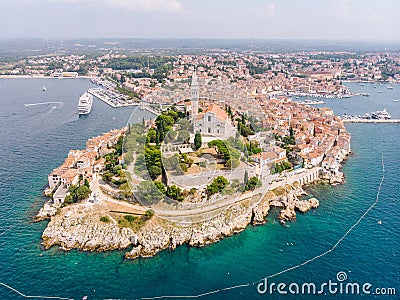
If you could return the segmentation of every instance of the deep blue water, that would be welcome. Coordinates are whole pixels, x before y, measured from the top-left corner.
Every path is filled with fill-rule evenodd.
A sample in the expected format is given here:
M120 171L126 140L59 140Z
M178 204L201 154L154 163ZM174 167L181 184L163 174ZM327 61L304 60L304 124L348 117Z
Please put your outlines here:
M25 294L67 297L78 299L87 294L90 299L116 298L133 299L165 295L195 295L236 285L250 283L303 262L330 249L368 208L374 202L382 175L381 153L385 162L385 178L378 203L353 231L330 253L301 267L270 279L270 282L320 283L335 279L339 271L347 272L349 282L370 282L375 287L395 287L400 294L399 211L400 178L399 174L400 140L400 126L392 124L348 124L347 128L351 132L353 154L345 164L346 184L337 187L314 186L308 191L320 200L320 207L304 215L298 214L298 218L286 227L276 223L273 211L267 224L249 228L241 233L204 248L179 247L175 252L165 251L153 258L124 261L122 252L88 253L73 251L66 253L54 248L44 252L40 246L40 236L47 222L32 223L31 219L45 201L41 194L49 172L62 162L70 149L83 148L87 138L126 124L132 109L114 109L95 99L92 113L84 118L77 118L76 108L79 95L92 84L85 80L0 79L0 282L10 285ZM400 104L391 101L400 98L400 86L394 86L394 90L388 90L383 86L374 89L372 85L364 85L363 92L371 92L371 97L356 97L349 99L327 100L327 105L333 108L336 113L361 114L386 107L395 118L400 116ZM295 296L258 295L255 284L206 296L205 299L293 299ZM22 299L16 293L0 286L0 299ZM23 105L48 101L64 102L60 104L29 106ZM355 299L362 297L337 295L325 297ZM355 92L361 88L358 84L348 84ZM394 295L381 297L385 299L395 299ZM43 83L49 89L42 93ZM297 298L309 299L310 295Z

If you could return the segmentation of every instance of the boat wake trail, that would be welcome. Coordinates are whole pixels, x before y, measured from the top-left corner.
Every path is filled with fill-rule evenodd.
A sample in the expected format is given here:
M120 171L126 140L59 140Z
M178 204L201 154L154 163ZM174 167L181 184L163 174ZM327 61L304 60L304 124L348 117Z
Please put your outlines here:
M53 104L59 104L63 105L63 102L51 101L49 102L42 102L36 103L24 104L25 107L34 106L42 105Z
M222 292L234 289L252 286L263 282L266 280L291 271L297 269L310 263L334 251L338 245L340 245L342 242L355 227L361 222L374 206L378 203L382 185L385 177L385 169L383 155L382 153L382 176L377 193L375 200L361 216L340 238L331 248L326 251L303 262L294 266L270 275L254 282L224 288L211 291L196 295L173 295L165 296L145 297L141 298L142 300L165 299L190 298L200 298L205 296Z
M57 106L53 106L48 113L49 114L51 114L56 108L57 110Z

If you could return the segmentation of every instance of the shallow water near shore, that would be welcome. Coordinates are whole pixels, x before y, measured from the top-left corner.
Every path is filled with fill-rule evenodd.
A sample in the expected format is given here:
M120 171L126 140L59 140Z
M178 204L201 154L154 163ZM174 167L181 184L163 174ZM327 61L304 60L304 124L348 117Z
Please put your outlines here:
M381 155L384 154L385 176L378 203L332 252L303 266L270 279L270 283L313 282L317 284L335 279L339 271L347 272L348 281L364 283L369 282L375 287L395 287L400 293L399 212L400 177L398 173L400 152L400 124L346 124L352 135L352 154L343 166L346 183L335 187L316 185L308 188L308 192L320 200L320 207L305 214L299 214L295 221L280 225L274 210L268 217L268 222L261 226L249 226L245 231L203 248L180 247L173 251L165 251L153 258L127 261L122 258L125 251L98 253L87 253L76 251L65 253L55 248L45 251L40 248L40 237L47 223L32 223L31 219L46 200L41 194L49 172L63 161L69 150L83 148L87 138L125 125L133 108L113 109L96 98L91 114L83 118L78 118L76 110L79 95L92 86L88 80L0 79L0 226L0 282L7 284L27 295L38 295L68 297L79 299L88 294L89 299L124 298L133 299L166 295L196 295L233 286L255 282L267 276L302 263L330 249L363 214L375 200L382 175ZM394 94L400 95L400 87L396 84L393 89L374 95L373 86L364 85L363 92L370 90L371 96L337 100L328 98L326 103L338 114L348 111L354 115L385 108L395 117L400 116L400 104L392 102ZM207 299L279 298L290 299L296 296L258 295L255 284L244 287L208 295ZM23 299L14 292L0 285L0 299ZM23 105L44 102L63 102L27 106ZM351 89L359 89L358 84L348 84ZM308 295L295 297L309 300ZM337 295L326 295L327 298L337 298ZM47 87L47 92L42 91L43 84ZM393 295L384 299L396 299Z

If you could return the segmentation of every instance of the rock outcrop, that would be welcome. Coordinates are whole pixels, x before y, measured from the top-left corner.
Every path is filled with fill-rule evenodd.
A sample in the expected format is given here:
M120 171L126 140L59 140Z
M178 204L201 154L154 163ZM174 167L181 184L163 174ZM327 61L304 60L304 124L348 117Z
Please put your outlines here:
M266 201L268 200L266 198L265 200L260 202L258 205L253 208L253 217L252 224L255 225L259 225L265 223L265 216L267 216L270 209L270 201Z
M124 249L132 244L134 233L130 228L120 228L116 222L111 221L107 223L99 221L99 216L93 211L85 211L85 204L79 204L69 207L65 212L52 217L47 227L42 234L43 244L45 248L49 248L54 245L59 245L62 250L78 249L85 251L104 251L109 250Z
M121 228L117 222L111 218L108 222L101 222L96 206L85 204L74 204L61 209L59 213L52 217L42 236L44 248L48 248L58 244L62 250L78 249L85 251L101 251L123 249L133 246L131 250L125 254L125 258L132 259L139 257L151 257L165 249L174 249L179 246L185 244L196 247L200 247L214 242L243 230L250 224L263 224L270 209L270 205L280 204L283 208L279 217L282 220L293 220L296 216L295 209L303 213L319 205L318 200L313 198L308 200L298 200L297 196L305 194L300 186L292 186L289 193L277 196L272 191L268 192L262 200L252 207L249 205L249 201L244 200L236 203L209 220L189 225L184 225L154 216L145 222L143 226L135 230L128 228Z
M278 218L283 221L292 220L296 218L296 210L304 213L310 210L319 206L319 202L316 198L312 198L305 200L299 200L298 197L302 196L307 194L299 184L294 186L287 186L284 190L283 195L277 196L271 199L271 203L275 206L283 206L283 208L280 212Z
M279 219L285 221L292 220L296 218L296 213L293 205L289 206L288 205L285 209L281 210L279 215Z
M229 236L237 232L243 231L251 221L252 214L252 210L238 203L232 206L211 220L199 223L189 226L182 226L168 221L155 218L144 227L140 232L138 236L138 245L124 255L125 257L131 259L139 257L148 257L153 256L157 253L167 248L173 249L186 243L190 246L200 247L217 241L226 236Z
M299 200L295 201L295 209L299 210L300 212L304 213L308 211L313 208L317 208L319 206L319 202L318 200L314 198L311 198L307 200Z
M42 236L44 247L47 249L58 244L62 250L78 249L85 251L101 251L123 249L133 246L132 250L126 253L126 258L150 257L165 249L174 249L179 246L185 244L192 246L200 247L217 241L224 237L232 235L245 229L248 224L261 222L268 212L269 208L269 201L262 201L257 207L251 208L241 203L236 203L210 220L186 226L168 221L155 216L149 220L136 232L129 228L122 228L113 220L105 223L100 221L96 210L83 204L75 204L62 209L60 213L52 217Z

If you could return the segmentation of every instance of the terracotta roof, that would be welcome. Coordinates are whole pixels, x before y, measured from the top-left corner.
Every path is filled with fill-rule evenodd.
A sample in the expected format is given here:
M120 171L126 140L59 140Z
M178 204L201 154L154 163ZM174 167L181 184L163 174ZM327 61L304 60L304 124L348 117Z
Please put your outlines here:
M67 170L64 174L61 175L62 178L74 178L78 173L79 172L75 169L71 169Z
M215 114L218 120L219 119L223 121L226 121L228 119L228 115L227 115L226 111L221 108L216 104L212 104L206 109L205 113L210 112Z
M196 117L196 120L201 120L203 118L204 114L205 113L198 113Z
M253 154L252 157L254 158L263 159L261 160L273 159L278 158L278 157L277 153L270 151L268 152L262 152L257 154Z
M274 152L278 153L283 152L287 153L286 152L286 150L280 147L276 146L275 145Z

